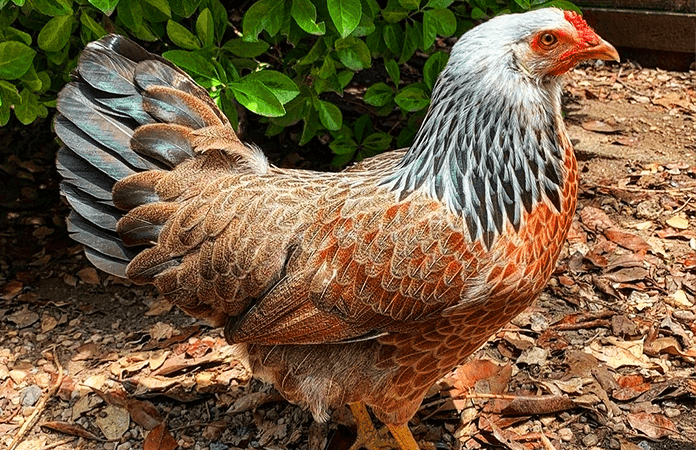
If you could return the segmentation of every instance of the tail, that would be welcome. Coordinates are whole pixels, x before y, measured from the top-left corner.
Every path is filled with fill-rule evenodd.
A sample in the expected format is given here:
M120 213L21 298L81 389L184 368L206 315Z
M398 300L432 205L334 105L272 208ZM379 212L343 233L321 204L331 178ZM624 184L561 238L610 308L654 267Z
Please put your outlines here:
M95 266L116 276L125 277L127 264L143 249L157 239L158 232L176 208L172 203L163 205L156 186L174 167L211 149L222 150L230 163L245 163L258 173L267 169L267 162L257 149L241 145L227 119L204 89L197 85L188 75L166 60L148 52L136 44L120 36L111 35L86 46L73 75L74 79L58 95L55 130L64 145L58 152L57 167L62 176L61 191L73 209L66 223L72 237L84 245L87 257ZM136 220L117 228L117 223L129 210L145 204L161 205L156 212L141 209Z

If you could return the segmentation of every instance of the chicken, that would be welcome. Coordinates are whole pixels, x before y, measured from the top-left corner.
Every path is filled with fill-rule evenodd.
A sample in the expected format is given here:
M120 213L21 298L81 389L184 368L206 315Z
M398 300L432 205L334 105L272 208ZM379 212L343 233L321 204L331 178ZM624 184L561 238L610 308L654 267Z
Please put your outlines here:
M151 283L182 310L220 326L256 376L273 384L288 400L308 408L316 420L327 421L330 409L349 403L358 421L359 445L379 447L365 404L388 426L402 450L418 448L407 426L431 385L461 362L537 297L554 268L575 209L578 180L576 161L561 118L561 76L583 59L619 60L615 48L597 36L576 13L555 9L499 16L469 31L458 41L434 89L431 105L411 147L370 158L336 174L272 167L258 147L239 141L229 122L202 88L177 67L120 36L108 36L85 47L73 79L59 94L55 130L64 144L57 157L63 192L72 208L67 227L97 268L139 283Z

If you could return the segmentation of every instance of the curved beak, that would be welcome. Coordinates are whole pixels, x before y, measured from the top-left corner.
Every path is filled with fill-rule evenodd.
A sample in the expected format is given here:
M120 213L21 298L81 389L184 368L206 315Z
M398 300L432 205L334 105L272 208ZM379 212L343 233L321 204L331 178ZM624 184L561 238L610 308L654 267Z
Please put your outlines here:
M577 52L577 57L584 59L592 59L611 60L620 62L620 58L616 49L609 43L603 39L599 38L599 43L595 45L585 48Z

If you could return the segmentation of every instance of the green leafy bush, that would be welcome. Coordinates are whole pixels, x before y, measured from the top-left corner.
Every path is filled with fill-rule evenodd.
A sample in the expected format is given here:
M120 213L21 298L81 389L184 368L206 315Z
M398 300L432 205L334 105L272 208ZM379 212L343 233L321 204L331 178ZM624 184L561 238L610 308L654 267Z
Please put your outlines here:
M46 117L55 105L55 95L69 78L81 49L89 42L110 33L125 34L140 42L151 42L150 48L181 67L208 91L236 127L238 123L238 104L257 115L251 119L264 124L268 136L278 135L290 127L297 131L290 134L302 146L318 135L334 153L333 164L337 166L410 143L419 122L428 107L433 84L448 58L442 38L458 36L478 22L494 15L552 6L578 10L567 0L391 0L381 3L374 0L258 0L245 11L227 11L219 0L0 0L0 125L7 124L12 110L21 124L30 124L38 117Z

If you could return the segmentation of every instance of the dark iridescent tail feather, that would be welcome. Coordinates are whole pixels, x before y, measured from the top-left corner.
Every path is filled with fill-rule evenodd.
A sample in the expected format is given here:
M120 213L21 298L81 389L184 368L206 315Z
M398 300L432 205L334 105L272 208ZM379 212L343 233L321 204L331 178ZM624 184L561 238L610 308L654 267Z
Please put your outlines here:
M166 60L145 50L136 44L120 36L110 35L86 47L73 74L74 79L58 95L55 129L63 144L57 156L57 167L64 179L60 189L73 209L66 223L72 238L84 245L87 256L95 266L114 275L125 277L126 266L148 241L155 239L162 225L162 216L151 220L145 215L140 216L127 237L116 233L116 223L127 211L140 205L160 201L156 191L157 171L150 177L141 178L120 190L116 202L111 190L120 179L148 170L169 170L195 154L187 136L190 130L208 126L210 122L229 123L204 90L182 71ZM192 107L187 101L192 95L206 106L204 113ZM123 240L136 247L127 247Z

